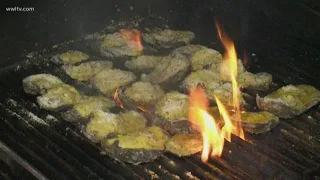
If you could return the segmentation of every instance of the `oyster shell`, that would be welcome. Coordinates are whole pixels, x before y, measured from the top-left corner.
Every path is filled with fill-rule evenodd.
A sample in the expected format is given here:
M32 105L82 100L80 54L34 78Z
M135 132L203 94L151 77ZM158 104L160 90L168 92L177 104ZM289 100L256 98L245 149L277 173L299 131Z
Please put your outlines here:
M257 94L256 101L259 109L270 112L281 118L288 119L296 116L301 114L306 111L313 106L319 103L320 99L320 91L313 86L301 84L302 85L288 85L281 88L262 98Z
M195 154L199 152L203 149L203 144L202 135L200 134L176 134L167 141L165 148L166 151L174 154L178 156L189 156Z
M102 146L107 154L111 157L118 160L134 164L139 164L145 162L149 162L154 160L158 158L162 153L165 148L165 144L169 138L166 134L161 128L154 126L143 129L144 130L138 131L124 135L119 135L115 138L109 139L102 141Z
M86 81L91 77L99 72L104 69L110 69L114 66L113 65L111 61L88 61L90 62L85 62L78 65L66 65L62 66L62 69L73 79L80 81Z
M76 50L70 50L66 52L53 56L51 60L56 63L60 64L69 65L76 64L85 61L89 59L89 55L83 52Z
M155 29L155 30L151 32L145 33L142 35L143 41L148 44L152 45L157 48L171 48L183 45L188 44L194 39L195 35L193 32L187 31L171 30L167 29L161 30L163 29Z
M123 86L125 86L135 81L136 77L133 73L129 71L125 71L118 69L106 69L101 71L95 75L91 78L90 79L90 84L91 84L93 88L98 89L100 92L109 97L112 97L118 87Z
M64 83L57 77L53 75L49 74L34 74L36 75L31 75L23 79L22 83L23 87L25 93L32 94L36 95L43 94L48 91L48 90Z

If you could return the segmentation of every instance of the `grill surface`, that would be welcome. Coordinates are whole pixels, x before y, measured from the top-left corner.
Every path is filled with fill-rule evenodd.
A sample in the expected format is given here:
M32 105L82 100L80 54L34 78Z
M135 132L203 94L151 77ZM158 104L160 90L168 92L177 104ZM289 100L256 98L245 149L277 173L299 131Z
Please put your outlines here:
M59 114L40 110L36 103L36 97L24 94L21 84L22 79L29 75L39 73L48 73L56 75L68 83L83 90L83 85L73 81L60 71L56 65L47 60L51 55L61 50L72 49L82 49L81 43L73 43L49 53L44 53L38 57L3 69L0 73L0 92L1 96L0 103L0 121L2 148L9 147L6 152L15 152L12 158L16 160L23 166L29 166L25 173L36 175L45 179L145 179L308 179L317 177L320 173L320 106L314 107L299 117L281 122L275 129L268 133L260 135L254 135L246 134L247 142L233 136L232 143L226 142L223 154L221 158L210 159L208 163L202 163L199 154L189 157L179 158L170 154L165 154L154 162L138 165L133 165L116 161L100 153L100 147L86 139L79 130L78 125L63 121ZM292 63L281 62L282 67L277 66L270 70L274 76L276 82L280 84L287 83L288 75L292 69L296 69L307 77L313 75L308 72L304 72L302 67ZM8 173L0 171L0 175L4 178L13 176L14 172ZM19 161L19 157L30 164L24 164ZM290 83L294 81L294 76L291 77Z

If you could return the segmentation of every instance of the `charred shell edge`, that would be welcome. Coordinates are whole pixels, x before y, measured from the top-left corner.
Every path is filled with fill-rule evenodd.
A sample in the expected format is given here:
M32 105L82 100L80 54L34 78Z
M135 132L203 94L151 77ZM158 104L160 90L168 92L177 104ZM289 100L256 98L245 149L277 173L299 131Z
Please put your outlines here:
M125 108L126 109L137 111L142 111L136 107L138 106L142 106L141 107L147 110L152 110L154 109L154 105L146 104L140 104L131 100L125 95L125 91L126 87L121 86L120 88L119 86L118 93L119 97L123 104L123 105Z
M159 84L165 91L169 91L169 90L171 91L175 89L179 89L179 85L184 79L191 70L191 67L190 64L186 70L182 70L180 71L176 74L165 81Z
M89 117L82 117L78 112L78 111L72 108L73 109L70 109L66 111L61 113L62 118L66 121L71 122L84 122L89 120Z
M187 120L179 120L170 122L170 121L163 118L153 113L151 116L152 119L151 120L154 125L159 126L166 131L171 135L180 134L189 134L194 133L194 130L192 130L191 125L191 123Z
M101 143L104 151L105 151L107 155L119 161L127 162L132 164L137 165L141 163L150 162L158 158L163 152L162 150L158 150L138 149L125 149L118 146L119 145L119 141L115 141L111 146L104 146L103 143Z

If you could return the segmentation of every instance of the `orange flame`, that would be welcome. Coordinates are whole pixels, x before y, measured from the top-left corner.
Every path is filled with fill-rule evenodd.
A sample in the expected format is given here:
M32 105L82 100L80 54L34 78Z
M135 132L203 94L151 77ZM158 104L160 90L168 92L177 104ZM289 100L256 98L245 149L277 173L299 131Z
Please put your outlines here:
M236 79L237 79L237 56L234 44L222 31L218 23L217 22L217 27L219 36L226 50L226 54L224 56L225 61L228 66L229 71L226 75L230 76L232 81L233 101L233 113L236 117L236 121L231 121L230 114L232 110L228 110L228 107L223 105L220 100L215 97L216 102L221 116L224 122L224 124L221 129L217 124L216 120L208 113L209 101L203 88L199 87L190 90L189 99L188 119L191 123L194 130L200 131L203 137L203 148L201 158L202 162L206 162L210 156L216 156L220 157L222 154L224 143L224 138L231 143L231 134L238 136L243 139L245 139L243 130L241 124L241 116L240 101L239 97L240 93Z
M152 110L148 110L143 108L144 107L138 106L137 105L137 109L141 110L142 112L149 113L149 114L152 113Z
M120 34L124 36L128 42L128 45L132 48L137 48L139 52L140 51L143 51L143 47L141 38L141 34L139 30L135 29L131 30L121 29L120 32Z
M219 37L226 51L224 55L224 60L226 61L230 71L230 75L232 84L233 100L233 107L235 111L235 120L236 118L235 131L234 130L233 133L243 139L245 139L243 129L241 125L241 120L240 97L240 91L237 82L238 69L237 64L238 66L237 59L237 55L233 41L222 31L222 29L217 21L216 20L216 25Z
M117 106L121 107L123 110L124 107L122 102L120 98L119 97L118 92L119 88L117 88L114 94L114 100Z
M189 98L190 102L188 112L188 118L192 124L194 129L201 131L203 138L203 149L201 159L204 162L206 162L211 152L211 156L221 156L224 144L224 138L214 119L207 111L209 106L209 102L204 91L201 87L199 87L190 90L190 94Z

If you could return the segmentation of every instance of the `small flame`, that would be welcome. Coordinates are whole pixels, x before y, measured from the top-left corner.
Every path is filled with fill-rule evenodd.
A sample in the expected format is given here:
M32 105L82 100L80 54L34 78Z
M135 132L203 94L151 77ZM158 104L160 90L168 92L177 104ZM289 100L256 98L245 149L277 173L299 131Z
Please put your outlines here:
M137 109L141 110L143 112L151 114L152 112L152 110L148 110L140 106L137 106Z
M245 139L243 129L241 125L241 119L240 98L240 90L237 83L238 68L237 65L238 65L237 60L237 55L233 41L223 32L221 27L218 22L219 21L216 21L216 25L219 37L226 51L224 55L224 59L227 63L231 79L232 84L233 100L233 107L235 111L235 116L236 122L235 127L236 131L232 132L236 135L243 139Z
M140 31L136 29L130 30L125 29L121 29L120 32L120 34L124 36L128 42L128 45L132 48L137 48L139 52L140 51L143 51L143 47L141 37L141 33Z
M243 63L243 64L247 66L248 64L248 57L246 52L244 52Z
M124 107L122 102L120 98L119 97L118 92L119 88L117 88L114 94L114 100L117 106L121 107L123 110Z

